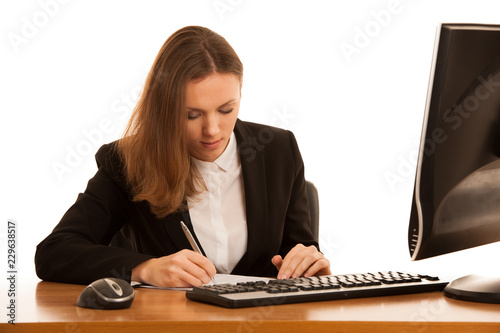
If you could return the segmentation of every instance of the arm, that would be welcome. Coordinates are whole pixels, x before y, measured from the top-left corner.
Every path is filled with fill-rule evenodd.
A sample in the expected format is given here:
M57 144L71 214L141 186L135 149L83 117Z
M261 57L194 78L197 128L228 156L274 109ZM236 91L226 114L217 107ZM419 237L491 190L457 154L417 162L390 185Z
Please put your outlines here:
M185 250L181 251L174 244L170 244L167 235L158 232L162 230L161 223L149 214L147 205L140 205L132 202L125 182L121 175L120 163L108 144L96 154L99 169L95 176L90 180L84 193L80 194L76 202L66 213L51 234L38 245L35 256L36 272L41 279L62 282L87 284L102 277L118 277L128 281L132 280L160 286L179 287L189 285L200 285L215 274L215 268L206 258L192 251ZM113 236L127 223L133 224L141 236L142 251L146 250L148 255L121 248L108 246ZM147 211L147 215L141 215L138 206Z
M129 201L127 195L108 174L104 169L100 168L96 174L89 182L86 191L79 195L75 203L66 213L50 235L39 244L35 256L36 273L41 279L54 281L86 284L99 278L106 277L119 277L129 281L132 268L146 260L153 257L119 248L107 246L112 237L127 221L127 209Z

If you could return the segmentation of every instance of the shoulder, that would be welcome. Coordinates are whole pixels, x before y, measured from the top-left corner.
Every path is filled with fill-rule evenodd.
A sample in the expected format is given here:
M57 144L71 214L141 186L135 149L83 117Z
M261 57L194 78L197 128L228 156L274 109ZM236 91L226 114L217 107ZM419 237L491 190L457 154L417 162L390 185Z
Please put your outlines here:
M235 128L235 132L239 145L243 145L251 143L255 144L274 145L280 145L296 141L294 136L291 131L280 128L262 124L244 121L238 119Z
M252 122L240 120L241 119L237 119L235 130L236 131L240 132L242 134L258 134L259 132L266 131L271 131L275 133L279 133L283 134L288 133L291 131L280 128L272 126L259 123Z
M290 159L299 162L301 158L297 143L295 137L291 131L267 125L238 120L235 127L235 133L238 143L238 149L242 158L248 160L253 160L258 156L262 156L272 160L279 159L284 161Z
M118 141L114 141L107 144L102 145L97 152L95 156L96 162L98 167L113 168L121 164L121 160L120 155L118 151Z
M102 145L99 149L95 155L95 157L98 169L105 172L109 177L120 185L123 189L128 189L127 183L125 179L124 172L124 165L123 161L119 152L118 146L119 140L106 144Z

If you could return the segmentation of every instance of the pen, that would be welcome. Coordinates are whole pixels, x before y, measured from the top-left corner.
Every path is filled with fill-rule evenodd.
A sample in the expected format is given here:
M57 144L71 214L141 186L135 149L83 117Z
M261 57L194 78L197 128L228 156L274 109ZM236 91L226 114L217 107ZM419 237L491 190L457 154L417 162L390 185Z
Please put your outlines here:
M203 255L202 251L201 250L198 246L195 240L190 231L183 221L180 222L180 223L184 233L194 251L202 255ZM215 281L213 276L211 279L214 284L215 284Z

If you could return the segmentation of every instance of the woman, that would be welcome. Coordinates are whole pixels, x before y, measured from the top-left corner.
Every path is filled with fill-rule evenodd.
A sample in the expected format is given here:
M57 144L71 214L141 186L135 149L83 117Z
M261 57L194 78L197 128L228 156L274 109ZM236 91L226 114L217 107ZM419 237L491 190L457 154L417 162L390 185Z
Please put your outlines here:
M209 282L216 272L258 276L275 276L282 278L330 274L329 261L319 252L309 227L310 222L304 176L304 166L293 134L288 131L238 120L243 72L243 67L237 55L225 39L207 28L193 26L180 29L168 38L159 53L147 78L143 92L122 139L100 148L96 155L98 171L50 235L38 245L35 257L36 270L39 277L46 280L85 284L102 277L113 276L160 286L180 287L201 285ZM180 221L184 221L194 233L206 256L193 251L181 228ZM132 249L109 246L113 237L120 232L129 240Z

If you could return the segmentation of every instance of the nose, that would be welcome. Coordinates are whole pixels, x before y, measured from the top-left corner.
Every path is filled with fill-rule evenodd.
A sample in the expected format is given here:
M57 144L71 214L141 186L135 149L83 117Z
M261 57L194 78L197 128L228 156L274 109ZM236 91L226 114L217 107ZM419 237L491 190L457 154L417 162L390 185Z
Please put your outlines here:
M220 130L217 116L213 114L208 114L205 118L204 124L203 127L203 134L208 137L212 137L218 134Z

